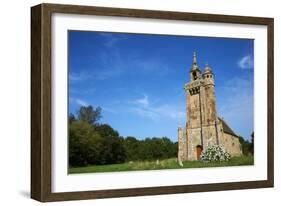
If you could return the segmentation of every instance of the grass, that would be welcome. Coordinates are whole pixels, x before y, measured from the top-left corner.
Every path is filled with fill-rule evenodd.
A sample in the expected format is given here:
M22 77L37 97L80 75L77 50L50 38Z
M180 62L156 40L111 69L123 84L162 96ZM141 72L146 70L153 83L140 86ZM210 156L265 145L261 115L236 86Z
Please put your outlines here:
M156 161L138 161L130 162L119 164L101 165L97 165L82 167L73 167L69 168L69 174L87 173L110 172L131 171L148 170L171 169L192 168L215 167L233 166L252 165L254 164L254 160L252 156L242 156L240 157L235 157L231 158L229 162L209 162L209 163L198 161L189 161L183 162L183 167L179 166L176 158L174 158Z

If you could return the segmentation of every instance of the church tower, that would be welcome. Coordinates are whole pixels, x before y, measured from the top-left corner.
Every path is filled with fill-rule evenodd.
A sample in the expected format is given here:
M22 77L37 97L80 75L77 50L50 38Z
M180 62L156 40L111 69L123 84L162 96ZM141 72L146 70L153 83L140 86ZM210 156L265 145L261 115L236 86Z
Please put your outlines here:
M184 87L186 96L187 120L186 127L184 128L178 127L178 142L179 148L178 157L180 161L191 160L199 160L200 156L204 149L213 145L223 144L229 152L234 155L241 155L241 150L239 140L237 136L223 120L218 117L216 107L215 84L213 71L207 63L202 74L201 71L197 64L196 54L194 51L192 65L189 71L190 80Z
M186 143L187 152L188 156L193 157L192 159L199 159L200 156L205 147L209 146L211 144L218 144L219 142L218 127L217 129L218 117L216 109L215 84L213 72L207 63L202 75L201 71L197 64L196 54L194 51L192 66L189 72L190 79L189 83L185 84L186 101L187 115L186 134L187 138Z
M203 124L206 125L215 124L218 120L216 108L216 102L215 89L214 76L212 71L210 67L209 67L207 63L204 72L202 76L203 78L203 83L204 91L203 103L202 108L203 106Z

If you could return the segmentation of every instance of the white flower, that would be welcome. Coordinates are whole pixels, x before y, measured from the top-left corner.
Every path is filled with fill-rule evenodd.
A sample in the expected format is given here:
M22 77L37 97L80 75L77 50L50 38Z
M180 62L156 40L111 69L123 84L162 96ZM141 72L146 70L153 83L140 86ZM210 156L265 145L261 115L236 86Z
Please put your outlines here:
M230 155L230 154L226 152L222 145L213 145L209 147L201 154L200 159L202 161L208 162L215 161L229 161L231 156Z

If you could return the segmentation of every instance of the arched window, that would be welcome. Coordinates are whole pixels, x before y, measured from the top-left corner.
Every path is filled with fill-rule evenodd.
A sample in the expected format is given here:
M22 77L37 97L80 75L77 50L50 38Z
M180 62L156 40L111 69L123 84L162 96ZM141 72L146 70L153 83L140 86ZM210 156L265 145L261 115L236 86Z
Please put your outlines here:
M193 79L196 80L197 79L197 75L195 71L191 74L193 75Z

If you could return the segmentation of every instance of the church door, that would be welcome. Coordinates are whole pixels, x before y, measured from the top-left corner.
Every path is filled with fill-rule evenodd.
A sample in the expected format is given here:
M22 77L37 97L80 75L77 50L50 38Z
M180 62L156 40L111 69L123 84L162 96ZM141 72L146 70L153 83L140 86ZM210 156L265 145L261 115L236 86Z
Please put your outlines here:
M197 160L201 159L200 158L200 154L201 155L203 149L201 145L197 145L199 146L196 146Z

